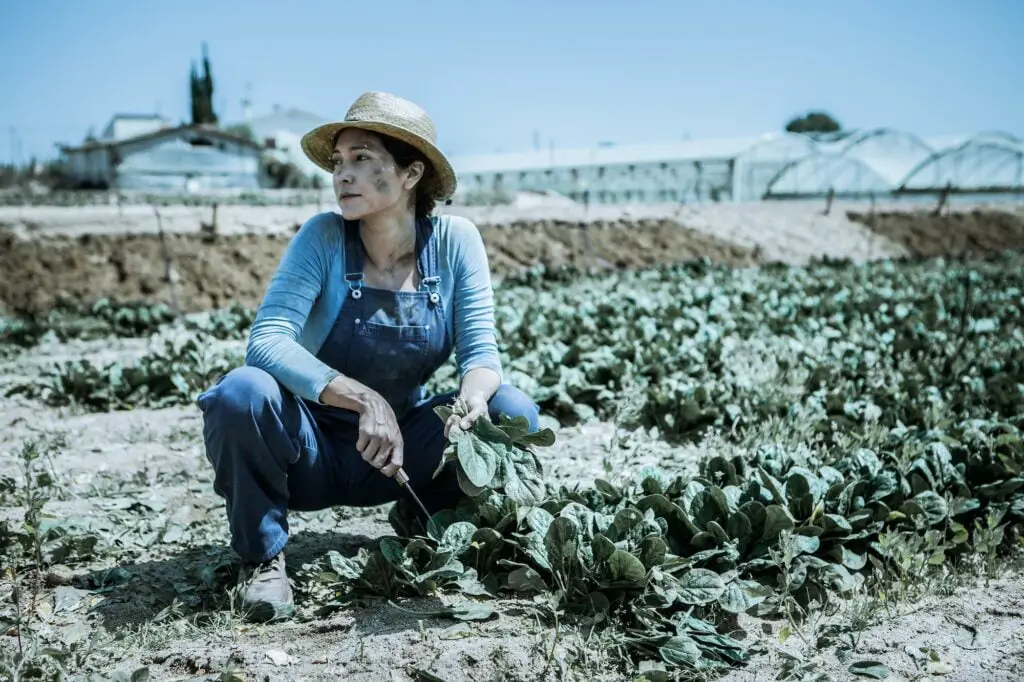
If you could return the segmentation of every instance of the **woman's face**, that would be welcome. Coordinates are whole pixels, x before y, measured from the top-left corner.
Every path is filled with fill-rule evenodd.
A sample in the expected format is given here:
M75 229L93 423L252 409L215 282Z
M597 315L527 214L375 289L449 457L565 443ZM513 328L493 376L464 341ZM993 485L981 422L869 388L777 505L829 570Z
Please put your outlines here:
M396 210L408 210L416 184L423 175L423 163L415 162L405 169L398 168L393 158L374 133L357 129L345 129L338 136L332 156L333 170L333 187L344 217L353 221L372 214Z

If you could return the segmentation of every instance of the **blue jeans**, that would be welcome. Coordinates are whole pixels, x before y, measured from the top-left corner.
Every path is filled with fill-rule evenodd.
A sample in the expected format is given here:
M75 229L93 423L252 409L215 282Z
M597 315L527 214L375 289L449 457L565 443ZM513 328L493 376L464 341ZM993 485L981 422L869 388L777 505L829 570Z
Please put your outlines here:
M197 399L203 415L206 456L215 469L214 490L225 498L233 548L244 561L260 562L272 558L282 550L288 539L287 510L312 511L339 505L365 507L393 502L407 494L397 483L363 460L356 447L358 427L350 421L317 419L304 400L293 394L262 369L245 366L234 369ZM436 479L432 477L446 445L441 419L432 411L435 406L451 403L454 393L432 397L411 409L400 421L404 444L404 468L413 487L431 513L455 506L462 495L451 464ZM539 407L521 391L504 383L489 402L491 420L496 421L500 412L512 417L526 416L533 431L538 429Z

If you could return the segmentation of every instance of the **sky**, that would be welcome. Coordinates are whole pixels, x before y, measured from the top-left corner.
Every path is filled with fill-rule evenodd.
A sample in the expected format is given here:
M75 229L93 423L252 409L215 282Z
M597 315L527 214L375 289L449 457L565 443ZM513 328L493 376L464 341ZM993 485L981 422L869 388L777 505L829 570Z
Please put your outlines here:
M223 121L241 119L243 98L250 97L255 114L269 113L275 104L338 120L361 91L385 89L419 103L435 120L441 149L452 156L528 150L540 146L572 147L752 135L781 130L790 118L814 109L829 111L847 128L892 127L923 135L1001 130L1024 135L1024 0L774 0L661 1L549 0L437 0L363 0L176 0L169 2L110 0L0 2L0 162L54 157L57 143L79 144L91 127L98 135L115 112L158 113L179 122L189 118L188 73L207 42L215 84L214 104Z

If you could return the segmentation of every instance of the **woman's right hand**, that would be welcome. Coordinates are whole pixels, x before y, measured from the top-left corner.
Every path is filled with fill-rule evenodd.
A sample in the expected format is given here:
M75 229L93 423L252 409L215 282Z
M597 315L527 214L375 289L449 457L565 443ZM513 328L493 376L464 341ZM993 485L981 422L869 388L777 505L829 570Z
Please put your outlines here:
M364 397L359 420L359 433L356 445L363 459L390 478L404 465L404 444L401 430L393 410L384 398L373 391Z

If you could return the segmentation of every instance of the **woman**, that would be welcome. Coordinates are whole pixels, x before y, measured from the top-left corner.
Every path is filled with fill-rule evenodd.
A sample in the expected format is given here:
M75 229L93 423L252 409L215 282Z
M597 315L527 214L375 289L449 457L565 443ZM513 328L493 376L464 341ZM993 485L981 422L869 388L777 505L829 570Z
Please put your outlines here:
M234 549L246 565L243 575L250 580L242 604L257 621L289 617L295 612L282 551L288 537L287 510L317 510L337 505L369 506L398 501L404 492L393 477L401 467L431 513L455 506L461 494L453 468L433 479L452 421L443 424L432 409L461 395L471 409L460 427L468 428L483 415L525 416L536 431L539 408L519 390L503 384L495 331L492 291L487 257L479 231L466 218L430 216L437 200L452 196L456 185L455 171L435 145L434 124L418 105L386 93L369 92L356 99L343 121L320 126L302 137L302 150L316 165L331 172L342 215L326 212L310 218L291 240L270 283L250 332L245 365L230 372L197 399L204 416L205 453L215 469L214 490L225 499ZM423 385L455 350L460 380L458 392L427 398Z

